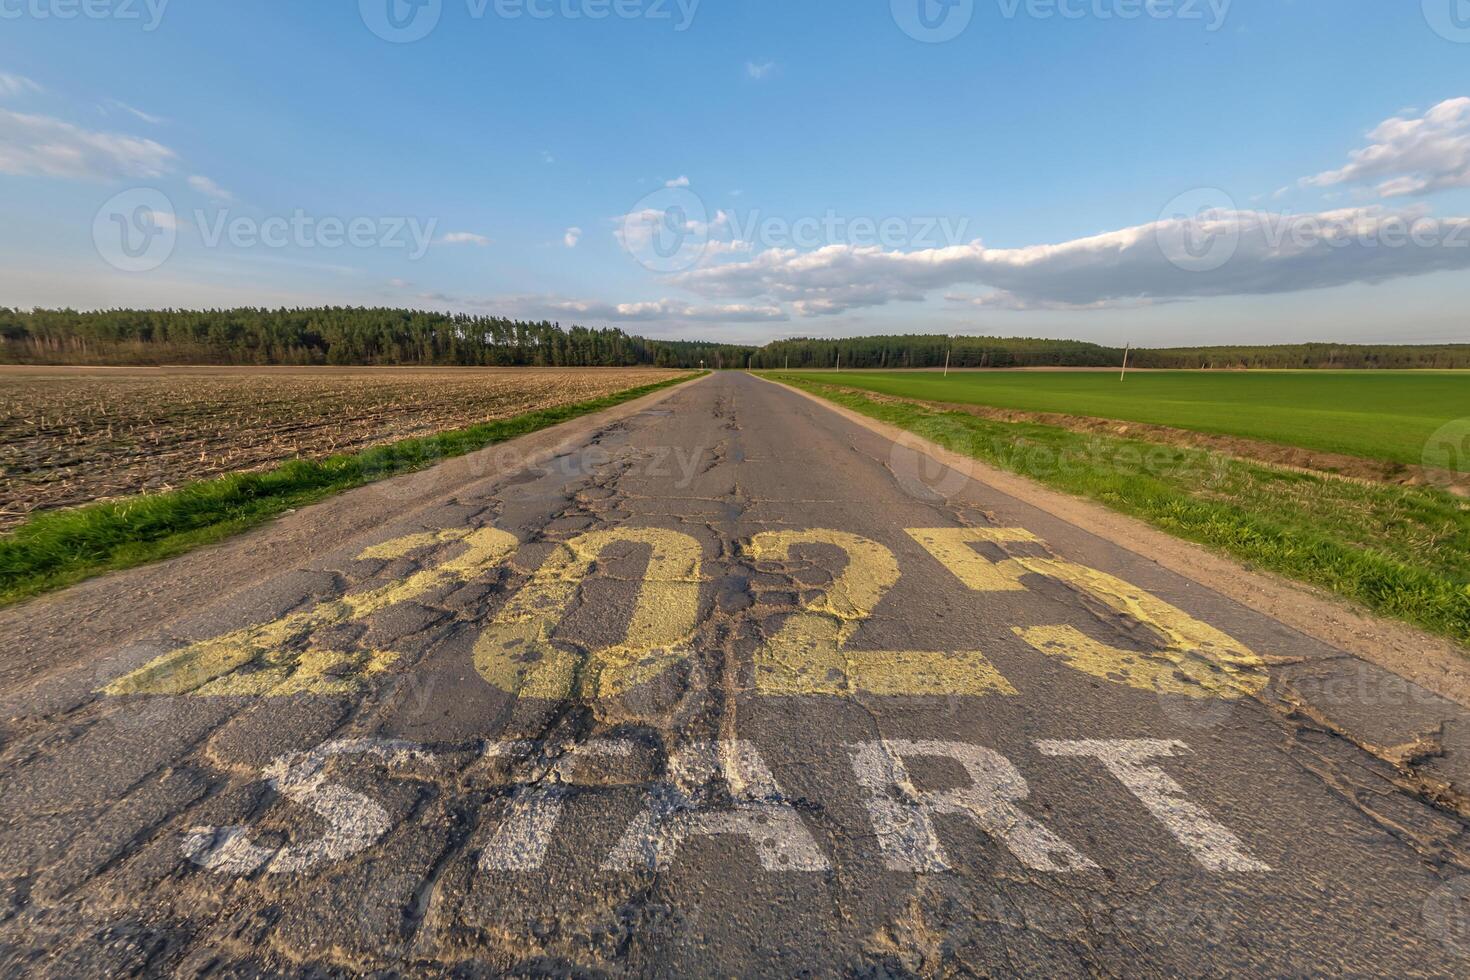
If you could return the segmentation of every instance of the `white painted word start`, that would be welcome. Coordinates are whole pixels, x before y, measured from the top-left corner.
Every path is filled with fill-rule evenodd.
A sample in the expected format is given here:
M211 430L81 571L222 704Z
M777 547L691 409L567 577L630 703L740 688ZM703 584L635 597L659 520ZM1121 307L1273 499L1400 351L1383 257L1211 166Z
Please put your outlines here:
M959 742L882 740L847 744L853 771L887 869L898 872L940 873L952 867L936 830L935 817L955 814L971 821L1027 868L1052 874L1097 869L1096 863L1027 813L1021 803L1030 795L1026 780L1009 760L990 748ZM765 872L821 872L832 866L751 741L690 742L670 757L664 776L647 787L647 801L599 863L603 872L672 867L683 843L693 837L728 835L747 839ZM197 827L185 835L183 853L199 866L224 874L299 874L354 857L379 843L395 823L381 803L328 778L330 762L351 757L392 769L420 770L435 763L434 753L410 742L349 738L281 757L265 768L264 777L280 796L315 813L327 826L317 839L274 847L257 844L247 826ZM1270 867L1250 854L1240 840L1186 793L1156 762L1189 751L1184 742L1136 738L1132 740L1043 740L1035 743L1041 755L1089 760L1115 778L1200 866L1212 872L1267 872ZM513 784L506 812L479 854L480 871L535 872L541 868L556 835L579 766L631 756L633 742L611 739L570 746L529 780ZM960 764L970 778L967 786L931 792L915 787L904 760L944 758ZM497 742L482 748L486 759L521 757L545 747L525 742ZM713 779L722 779L733 802L710 808L695 797Z

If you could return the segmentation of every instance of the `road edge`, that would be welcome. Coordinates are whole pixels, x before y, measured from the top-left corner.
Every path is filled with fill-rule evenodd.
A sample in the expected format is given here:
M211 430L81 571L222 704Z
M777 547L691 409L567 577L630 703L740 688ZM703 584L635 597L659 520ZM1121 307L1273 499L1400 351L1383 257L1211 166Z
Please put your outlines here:
M752 373L757 379L795 393L873 433L921 451L939 463L1006 494L1012 495L1052 516L1265 615L1297 631L1385 669L1433 693L1470 708L1470 657L1452 641L1423 631L1408 624L1381 617L1338 596L1275 574L1251 569L1233 559L1171 535L1137 519L944 448L905 429L872 418L792 386Z

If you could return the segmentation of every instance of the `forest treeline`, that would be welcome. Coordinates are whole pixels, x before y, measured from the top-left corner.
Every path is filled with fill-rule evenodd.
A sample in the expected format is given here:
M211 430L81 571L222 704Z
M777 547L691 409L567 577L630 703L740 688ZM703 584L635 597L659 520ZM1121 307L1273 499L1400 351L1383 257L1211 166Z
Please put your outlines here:
M553 366L585 367L650 365L683 368L939 368L949 356L951 367L1119 367L1124 349L1077 341L969 336L903 335L835 339L804 338L778 341L762 346L648 339L613 328L592 328L492 317L379 308L328 307L304 309L25 311L0 308L0 363L149 365L164 364L282 365ZM1413 369L1470 368L1470 345L1379 345L1301 344L1295 345L1133 349L1128 362L1139 368L1216 369L1265 368Z
M151 365L155 364L425 366L666 366L670 367L727 366L744 359L752 348L736 345L643 339L612 328L597 329L503 318L380 308L329 307L292 309L170 310L115 310L97 311L0 309L0 362L44 364Z
M942 368L948 359L952 368L1121 367L1125 350L1077 341L1021 338L922 336L909 335L829 340L797 339L772 343L753 353L752 363L755 367L824 369L836 367L862 369ZM1197 369L1433 369L1470 368L1470 344L1426 346L1311 344L1292 345L1133 349L1128 352L1128 364L1140 368Z

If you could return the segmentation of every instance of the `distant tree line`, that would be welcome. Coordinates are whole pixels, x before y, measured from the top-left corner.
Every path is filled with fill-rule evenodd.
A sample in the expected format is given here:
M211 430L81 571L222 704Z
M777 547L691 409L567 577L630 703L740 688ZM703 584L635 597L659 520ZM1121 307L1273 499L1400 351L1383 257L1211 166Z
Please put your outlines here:
M947 356L953 368L1119 367L1124 349L1083 342L1048 339L929 335L781 340L762 346L648 339L618 329L565 326L554 322L380 308L331 307L302 309L27 311L0 308L0 362L48 364L397 365L436 366L638 366L782 369L898 369L943 367ZM1132 350L1129 363L1140 368L1215 369L1264 368L1470 368L1470 344L1428 346L1301 344Z
M799 339L774 342L751 353L751 365L758 368L825 369L832 368L877 369L942 368L948 357L951 368L1121 367L1125 349L1083 342L1048 339L929 335L865 337L833 340ZM1141 368L1199 369L1297 369L1371 369L1470 368L1470 343L1428 346L1315 344L1148 349L1133 348L1129 355L1129 364Z
M742 365L751 347L646 339L611 328L598 329L502 318L379 308L326 307L305 309L159 310L117 310L97 311L0 309L0 361L14 363L69 364L127 364L514 366L636 366L697 367L702 359L712 367Z
M1140 367L1178 368L1361 369L1453 369L1470 367L1470 344L1422 345L1354 345L1312 343L1288 345L1212 347L1139 350L1135 363Z
M860 369L897 369L943 367L948 353L951 367L1114 366L1121 364L1122 351L1083 342L1017 338L963 337L951 338L941 335L899 335L824 340L803 338L773 342L753 353L753 366L761 368L822 369L838 367Z

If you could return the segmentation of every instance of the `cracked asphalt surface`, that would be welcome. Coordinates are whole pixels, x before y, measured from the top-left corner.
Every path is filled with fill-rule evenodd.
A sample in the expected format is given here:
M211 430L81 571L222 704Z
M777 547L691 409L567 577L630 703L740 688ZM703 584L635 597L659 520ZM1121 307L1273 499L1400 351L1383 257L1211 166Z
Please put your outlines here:
M226 545L0 612L0 968L6 975L493 975L1372 974L1462 976L1470 966L1465 710L1169 572L1126 548L937 466L787 390L747 375L717 375L566 429L534 459L496 450L330 501Z

